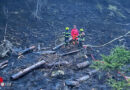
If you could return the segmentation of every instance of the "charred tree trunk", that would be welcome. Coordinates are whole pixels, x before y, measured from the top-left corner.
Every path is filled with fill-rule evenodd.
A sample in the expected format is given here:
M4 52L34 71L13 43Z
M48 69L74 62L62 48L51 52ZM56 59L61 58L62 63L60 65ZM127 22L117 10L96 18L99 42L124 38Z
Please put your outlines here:
M34 46L32 46L18 53L18 55L22 55L33 51L36 47Z
M8 60L5 61L1 63L0 64L0 69L5 68L3 67L7 66Z
M88 80L90 78L89 75L85 75L87 76L79 77L81 78L74 80L76 81L73 81L69 80L71 81L66 81L65 84L69 86L74 86L72 87L77 86L81 83L79 82L82 82Z
M77 81L66 81L65 83L66 85L74 87L74 86L78 86L79 84L79 82Z
M52 50L56 50L63 46L65 43L65 42L62 43L53 48ZM69 41L70 43L72 40L72 38L70 38Z
M56 50L64 45L65 43L64 42L60 44L53 48L53 50Z
M11 76L11 79L14 80L20 78L22 76L23 76L29 72L39 67L44 64L45 64L45 61L43 60L39 62L21 71Z
M81 50L74 50L76 51L72 51L67 53L61 54L61 56L64 56L76 53L80 51Z
M55 51L42 51L38 52L35 52L42 55L49 54L53 54L57 52Z

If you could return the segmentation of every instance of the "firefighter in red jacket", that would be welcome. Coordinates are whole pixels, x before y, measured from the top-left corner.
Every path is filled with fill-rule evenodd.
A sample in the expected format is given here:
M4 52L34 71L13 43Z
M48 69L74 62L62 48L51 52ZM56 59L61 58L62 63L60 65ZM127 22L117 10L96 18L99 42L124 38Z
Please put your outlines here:
M76 25L75 24L72 30L71 29L71 34L74 46L76 42L78 45L78 37L79 33L77 27L76 29Z

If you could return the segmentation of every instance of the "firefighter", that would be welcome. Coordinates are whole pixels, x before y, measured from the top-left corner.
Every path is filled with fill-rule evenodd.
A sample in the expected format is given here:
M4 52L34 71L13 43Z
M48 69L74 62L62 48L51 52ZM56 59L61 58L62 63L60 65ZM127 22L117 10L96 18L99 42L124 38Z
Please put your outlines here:
M70 33L69 32L69 27L66 27L65 30L67 31L64 32L65 42L65 46L67 46L69 42Z
M84 29L80 29L79 42L79 47L83 47L84 42L85 40L85 36Z
M72 38L74 46L76 42L78 45L78 37L79 33L77 27L76 29L76 25L74 25L73 29L71 31L71 36Z

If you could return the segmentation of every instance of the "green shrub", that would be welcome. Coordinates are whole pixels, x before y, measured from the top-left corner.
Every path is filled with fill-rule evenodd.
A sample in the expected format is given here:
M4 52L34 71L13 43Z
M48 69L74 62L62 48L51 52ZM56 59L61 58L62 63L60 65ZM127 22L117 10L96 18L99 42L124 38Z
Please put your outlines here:
M100 70L100 71L104 71L108 73L109 73L110 77L107 78L109 78L108 80L108 84L116 90L121 90L125 88L127 86L128 86L129 83L126 81L125 82L121 80L119 81L116 80L117 77L118 79L117 74L118 74L117 72L119 71L124 72L124 69L121 68L124 67L129 64L130 64L130 51L125 49L122 47L116 47L114 50L113 48L110 54L111 55L105 56L107 55L100 55L102 56L102 60L101 61L97 61L93 62L92 68L93 67ZM115 77L115 79L112 79L112 77Z
M112 87L114 88L112 89L119 90L123 90L123 89L127 90L127 87L129 87L128 83L125 81L117 81L111 78L109 79L108 80L108 84Z
M121 70L122 66L126 65L130 63L130 51L123 49L125 48L120 47L116 47L116 48L112 50L109 56L101 55L102 57L102 61L98 61L94 62L93 68L94 67L102 70L109 71L117 71Z

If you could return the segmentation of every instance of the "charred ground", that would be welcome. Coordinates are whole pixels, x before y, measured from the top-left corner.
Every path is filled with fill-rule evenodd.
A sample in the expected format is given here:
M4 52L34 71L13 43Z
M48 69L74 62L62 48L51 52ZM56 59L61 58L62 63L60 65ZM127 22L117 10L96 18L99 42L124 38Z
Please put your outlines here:
M71 28L74 24L77 25L77 28L84 28L86 35L86 44L99 45L103 44L119 36L124 34L129 31L130 27L130 6L129 8L130 1L128 0L91 0L43 0L6 0L0 0L0 41L2 41L4 36L4 31L6 23L8 24L6 39L10 40L16 48L22 47L23 48L35 45L42 44L43 47L52 47L56 45L57 39L59 39L64 31L64 28L67 26ZM86 73L87 69L76 71L70 70L71 73L67 75L64 79L51 78L45 76L46 71L41 72L41 70L37 70L16 81L11 81L10 76L15 73L21 69L31 65L39 60L40 56L34 54L30 54L26 56L22 60L18 60L17 57L13 56L7 58L9 61L8 67L0 71L0 75L8 82L12 82L12 87L8 87L7 89L17 89L21 88L21 90L25 89L32 90L40 89L41 88L51 90L51 89L62 88L62 84L66 79L75 78ZM104 47L99 48L95 48L93 53L97 59L100 59L100 54L105 54L105 55L109 54L110 50L117 45L125 45L127 49L130 49L130 38L127 37L120 40L112 43ZM96 87L100 90L100 84L102 88L102 83L98 82L99 81L93 78L83 83L78 87L73 89L90 89ZM77 63L84 60L82 59L78 59L76 55L69 57L64 57L64 60L72 61L77 59ZM44 60L50 57L49 56L45 56ZM103 88L110 90L111 89L103 86ZM74 74L78 72L80 74ZM69 68L64 70L67 71ZM58 40L61 41L63 40Z

